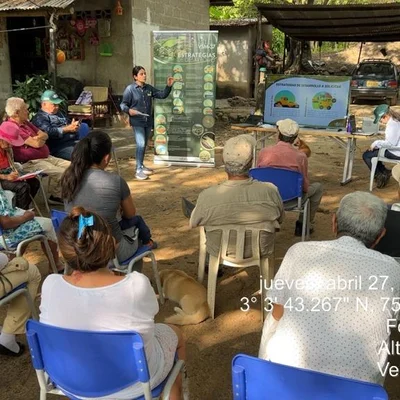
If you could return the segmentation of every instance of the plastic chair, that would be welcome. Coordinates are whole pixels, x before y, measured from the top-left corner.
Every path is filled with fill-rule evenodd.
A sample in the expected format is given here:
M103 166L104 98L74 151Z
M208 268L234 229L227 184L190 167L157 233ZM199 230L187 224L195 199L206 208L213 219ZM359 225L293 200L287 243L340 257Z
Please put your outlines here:
M120 263L117 257L113 260L114 268L113 270L120 273L132 273L134 265L139 261L146 257L150 258L154 277L156 282L157 289L159 296L160 303L164 305L164 298L159 274L156 259L152 249L147 246L142 245L138 249L131 257L124 261Z
M0 299L0 307L9 303L15 298L21 295L24 295L28 304L28 305L31 310L32 316L35 320L39 320L38 315L32 298L29 292L27 287L27 283L26 282L19 285L6 294L2 297Z
M120 273L131 273L135 264L136 263L146 257L151 259L152 268L159 296L160 303L164 305L164 298L156 260L154 254L150 248L146 246L140 246L136 252L129 258L121 263L120 263L116 257L113 261L114 266L113 270ZM52 209L51 212L51 217L54 228L58 234L59 229L64 218L68 215L66 212Z
M158 386L151 391L149 382L150 378L144 346L141 336L135 332L99 332L61 328L44 324L28 319L26 333L33 364L40 386L40 400L45 400L48 394L64 395L72 399L80 397L97 398L115 393L136 383L140 382L144 395L135 398L145 400L157 398L163 393L165 399L169 399L169 392L176 378L186 365L182 359L176 362L167 378Z
M396 164L400 163L400 160L386 158L385 155L386 150L400 150L400 147L381 147L378 152L378 156L371 159L371 164L370 183L369 190L371 191L373 190L373 186L375 174L378 162L378 161L386 163L392 163Z
M285 211L303 212L302 231L302 241L309 239L310 229L310 202L308 198L304 201L303 198L303 177L301 173L296 171L279 168L267 167L261 168L253 168L248 172L253 179L263 182L268 182L272 183L277 187L283 202Z
M279 364L242 354L238 354L232 361L232 371L233 399L238 400L309 400L313 399L334 400L388 400L388 395L381 385L366 382L288 366Z
M39 241L43 243L45 248L45 251L50 263L50 265L54 273L58 274L58 271L46 236L42 234L35 235L22 241L18 243L11 243L11 246L8 246L6 242L6 237L3 229L0 225L0 246L2 247L1 251L8 254L12 254L18 257L22 256L24 248L32 242ZM5 191L8 200L11 205L13 201L14 193L9 191Z
M228 267L243 268L251 266L258 266L260 269L260 277L268 282L273 278L274 272L274 249L272 249L272 253L270 257L260 257L260 235L263 230L271 234L269 227L260 228L261 224L257 224L257 227L249 225L244 226L236 225L210 226L200 227L200 245L198 275L198 281L202 282L204 278L206 253L206 236L205 232L217 231L221 231L221 241L219 253L217 257L210 254L209 261L209 265L207 291L207 299L211 313L211 318L214 319L217 276L220 263ZM245 237L246 231L251 231L252 258L244 258L245 246ZM229 236L232 232L236 232L236 241L235 256L228 255ZM261 300L261 314L262 320L266 317L266 313L263 300L265 297L264 285L262 285Z

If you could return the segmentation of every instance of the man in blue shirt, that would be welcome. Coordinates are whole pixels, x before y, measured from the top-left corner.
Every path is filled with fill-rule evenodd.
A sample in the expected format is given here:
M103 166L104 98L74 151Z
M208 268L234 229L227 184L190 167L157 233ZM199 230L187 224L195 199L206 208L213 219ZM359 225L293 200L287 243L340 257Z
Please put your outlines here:
M145 180L155 171L143 165L146 146L150 135L152 124L151 118L152 110L152 98L165 99L170 93L174 80L171 76L167 78L167 86L162 90L157 89L146 83L146 70L141 66L135 66L132 71L134 82L127 87L124 92L121 104L121 110L129 114L130 125L132 126L136 142L136 178L140 180Z
M61 159L70 160L72 152L77 141L88 134L89 128L86 123L80 123L80 121L70 120L59 111L59 105L63 100L52 90L46 90L41 97L41 108L33 118L32 123L40 129L48 134L48 139L46 143L50 150L50 154Z

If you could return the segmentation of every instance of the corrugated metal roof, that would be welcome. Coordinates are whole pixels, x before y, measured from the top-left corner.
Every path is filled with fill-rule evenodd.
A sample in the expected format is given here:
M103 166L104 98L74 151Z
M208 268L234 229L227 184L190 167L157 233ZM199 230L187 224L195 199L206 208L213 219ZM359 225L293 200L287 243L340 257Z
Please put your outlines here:
M377 42L400 41L400 3L391 3L389 4L379 4L357 5L352 4L336 6L300 5L288 5L284 4L276 5L256 4L259 11L271 24L285 33L289 36L299 40L351 42Z
M33 1L27 0L0 0L0 11L26 10L38 10L42 8L57 8L62 9L67 7L72 4L75 0L31 0Z
M259 22L257 18L248 18L246 19L240 19L220 20L210 20L210 26L221 27L225 27L234 26L238 27L239 26L248 26L255 25ZM268 24L268 22L264 17L262 20L262 24Z

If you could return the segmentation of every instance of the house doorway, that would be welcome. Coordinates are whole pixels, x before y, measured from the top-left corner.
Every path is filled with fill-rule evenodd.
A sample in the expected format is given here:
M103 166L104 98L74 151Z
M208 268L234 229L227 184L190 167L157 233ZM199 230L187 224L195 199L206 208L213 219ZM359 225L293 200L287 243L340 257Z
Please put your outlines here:
M14 84L16 80L20 81L24 81L27 75L38 74L43 74L48 72L48 64L45 55L45 48L46 28L37 28L39 29L17 31L13 32L8 32L8 36L10 59L12 83ZM44 17L9 17L7 20L7 30L26 28L39 27L45 26L46 22Z

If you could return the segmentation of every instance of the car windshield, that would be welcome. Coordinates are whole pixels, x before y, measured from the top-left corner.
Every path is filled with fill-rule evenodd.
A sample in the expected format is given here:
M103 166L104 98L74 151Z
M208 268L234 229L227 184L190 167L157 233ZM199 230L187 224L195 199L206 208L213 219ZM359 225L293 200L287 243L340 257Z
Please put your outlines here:
M360 65L356 72L356 75L363 76L369 76L390 78L394 78L394 66L388 63L363 63L365 64L360 64Z

